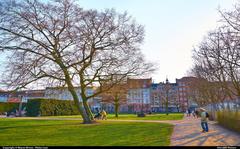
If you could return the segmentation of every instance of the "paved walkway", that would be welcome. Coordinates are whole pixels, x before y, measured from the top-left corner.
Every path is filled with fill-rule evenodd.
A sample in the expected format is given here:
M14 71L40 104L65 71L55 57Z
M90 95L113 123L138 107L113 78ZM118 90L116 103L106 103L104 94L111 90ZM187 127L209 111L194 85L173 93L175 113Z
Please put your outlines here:
M173 134L171 138L171 146L240 146L240 134L228 130L220 126L215 122L211 121L207 124L209 124L209 132L205 133L201 133L202 129L200 123L200 119L199 119L192 117L184 117L183 121L180 122L175 125Z

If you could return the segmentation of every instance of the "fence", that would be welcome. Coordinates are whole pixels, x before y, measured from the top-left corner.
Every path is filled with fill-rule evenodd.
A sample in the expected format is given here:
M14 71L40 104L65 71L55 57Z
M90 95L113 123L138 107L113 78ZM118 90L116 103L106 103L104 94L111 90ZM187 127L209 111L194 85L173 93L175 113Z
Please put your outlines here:
M229 129L236 131L240 133L240 100L238 99L234 101L227 101L220 103L215 104L211 104L205 107L209 113L210 114L210 118L208 119L218 121L218 125L219 124Z

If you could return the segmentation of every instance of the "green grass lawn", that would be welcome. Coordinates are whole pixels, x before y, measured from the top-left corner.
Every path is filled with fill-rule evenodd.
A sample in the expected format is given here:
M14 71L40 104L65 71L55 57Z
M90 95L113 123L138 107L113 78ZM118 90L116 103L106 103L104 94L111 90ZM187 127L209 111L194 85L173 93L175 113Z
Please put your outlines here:
M154 114L148 115L145 117L137 117L137 115L133 114L119 114L119 116L117 119L114 114L108 114L107 117L108 119L112 119L127 120L179 120L183 119L184 114L182 113L170 113L169 115L163 114ZM81 116L79 115L73 115L71 116L52 116L42 117L45 118L81 118Z
M170 144L170 137L172 133L173 129L173 125L168 124L154 123L121 122L100 121L100 123L94 124L81 124L80 125L81 121L71 120L29 120L6 118L0 118L0 146L166 146Z

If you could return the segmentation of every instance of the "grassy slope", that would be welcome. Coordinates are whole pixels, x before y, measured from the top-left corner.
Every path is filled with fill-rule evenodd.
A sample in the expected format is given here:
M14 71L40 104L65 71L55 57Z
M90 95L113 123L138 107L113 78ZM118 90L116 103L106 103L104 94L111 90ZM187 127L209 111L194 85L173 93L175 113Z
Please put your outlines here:
M81 124L77 121L64 120L60 121L48 120L32 120L10 119L0 119L0 146L165 146L170 144L170 137L173 130L173 126L169 124L149 123L122 122L112 122L102 121L98 124L86 125Z

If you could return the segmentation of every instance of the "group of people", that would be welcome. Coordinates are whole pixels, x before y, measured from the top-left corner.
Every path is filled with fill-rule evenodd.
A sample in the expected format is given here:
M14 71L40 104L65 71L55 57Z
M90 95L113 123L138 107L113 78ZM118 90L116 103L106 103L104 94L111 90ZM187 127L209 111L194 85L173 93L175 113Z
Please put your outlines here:
M192 115L191 114L195 117L197 118L199 117L201 118L201 122L202 132L204 133L209 131L208 124L207 119L208 121L209 116L208 112L203 108L199 108L199 109L194 110L191 112L189 108L186 112L187 112L187 115L188 117ZM107 120L107 112L105 110L101 110L101 113L98 109L97 112L97 114L93 117L97 119Z
M209 115L207 111L203 108L198 108L200 109L193 110L192 113L190 109L189 109L186 111L187 115L187 117L191 116L191 113L194 117L198 118L199 117L201 118L201 122L202 132L204 133L209 131L208 125L208 121L207 123L209 116Z
M97 112L97 114L93 117L97 119L107 120L107 112L104 110L101 111L101 113L98 109Z
M192 112L189 108L186 112L187 116L188 117L192 115L194 117L198 118L199 116L199 111L197 110L192 110Z

